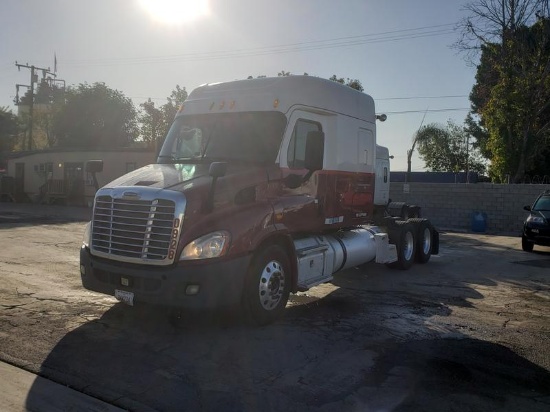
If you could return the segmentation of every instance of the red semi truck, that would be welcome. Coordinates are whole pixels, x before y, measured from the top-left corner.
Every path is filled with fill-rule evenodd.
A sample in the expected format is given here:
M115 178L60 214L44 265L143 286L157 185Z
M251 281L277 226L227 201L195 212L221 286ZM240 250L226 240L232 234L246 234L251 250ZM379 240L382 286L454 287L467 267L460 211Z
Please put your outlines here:
M407 206L389 202L389 149L376 144L376 120L386 120L384 115L376 115L372 97L334 82L310 76L288 76L204 85L193 91L181 107L165 140L156 163L131 172L100 188L95 197L92 221L88 224L80 254L80 269L83 286L90 290L111 295L130 305L139 302L183 308L205 308L240 304L254 323L265 324L275 320L284 311L289 295L332 280L336 272L373 261L407 270L415 262L425 263L438 252L439 234L427 219L420 219L417 207L413 218L407 217Z

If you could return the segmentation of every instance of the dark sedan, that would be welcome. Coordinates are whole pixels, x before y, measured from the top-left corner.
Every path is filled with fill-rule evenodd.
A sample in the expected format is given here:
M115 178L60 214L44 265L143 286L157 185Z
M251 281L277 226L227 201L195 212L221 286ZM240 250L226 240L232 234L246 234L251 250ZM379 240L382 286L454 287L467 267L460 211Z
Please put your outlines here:
M550 190L547 190L540 195L535 201L532 206L524 206L524 209L530 213L524 222L522 237L522 249L525 251L531 252L535 244L537 245L550 246Z

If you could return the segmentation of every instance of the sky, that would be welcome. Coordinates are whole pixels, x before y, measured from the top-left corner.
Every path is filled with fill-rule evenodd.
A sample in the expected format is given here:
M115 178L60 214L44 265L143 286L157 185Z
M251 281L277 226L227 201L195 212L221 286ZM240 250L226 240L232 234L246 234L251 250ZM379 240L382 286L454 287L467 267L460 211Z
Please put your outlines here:
M454 25L465 16L464 8L465 0L180 0L92 0L0 0L0 106L15 109L16 84L30 84L29 69L17 70L16 62L54 70L54 55L57 62L57 78L65 81L66 85L101 82L131 98L136 106L150 98L160 107L178 84L189 92L201 84L244 79L250 76L275 76L282 71L328 78L335 74L340 77L360 80L366 92L374 98L377 113L386 113L388 117L385 123L378 122L377 143L388 147L393 156L392 171L407 170L407 152L420 125L434 123L446 124L449 119L462 125L470 106L468 97L475 80L475 68L465 62L464 57L451 47L459 37ZM412 171L424 171L424 164L415 152L412 161ZM145 3L156 4L156 11L146 7Z

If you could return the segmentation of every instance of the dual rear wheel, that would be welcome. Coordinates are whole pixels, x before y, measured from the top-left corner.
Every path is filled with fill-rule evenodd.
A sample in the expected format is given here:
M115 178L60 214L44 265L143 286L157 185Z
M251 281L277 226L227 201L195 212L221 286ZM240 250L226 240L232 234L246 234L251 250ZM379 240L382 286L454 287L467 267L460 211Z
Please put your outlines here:
M434 230L432 225L427 219L417 218L413 218L403 221L394 221L389 230L390 243L396 244L398 260L388 265L391 267L403 270L409 269L415 261L419 263L426 263L430 260L433 245L432 241L434 234Z

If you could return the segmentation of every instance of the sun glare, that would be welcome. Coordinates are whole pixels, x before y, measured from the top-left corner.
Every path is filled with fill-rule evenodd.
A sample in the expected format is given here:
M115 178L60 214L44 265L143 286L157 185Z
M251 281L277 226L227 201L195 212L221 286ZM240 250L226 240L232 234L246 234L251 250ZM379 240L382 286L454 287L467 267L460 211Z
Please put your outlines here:
M139 0L141 5L149 14L153 19L161 23L172 25L185 23L195 20L208 14L209 12L208 0Z

